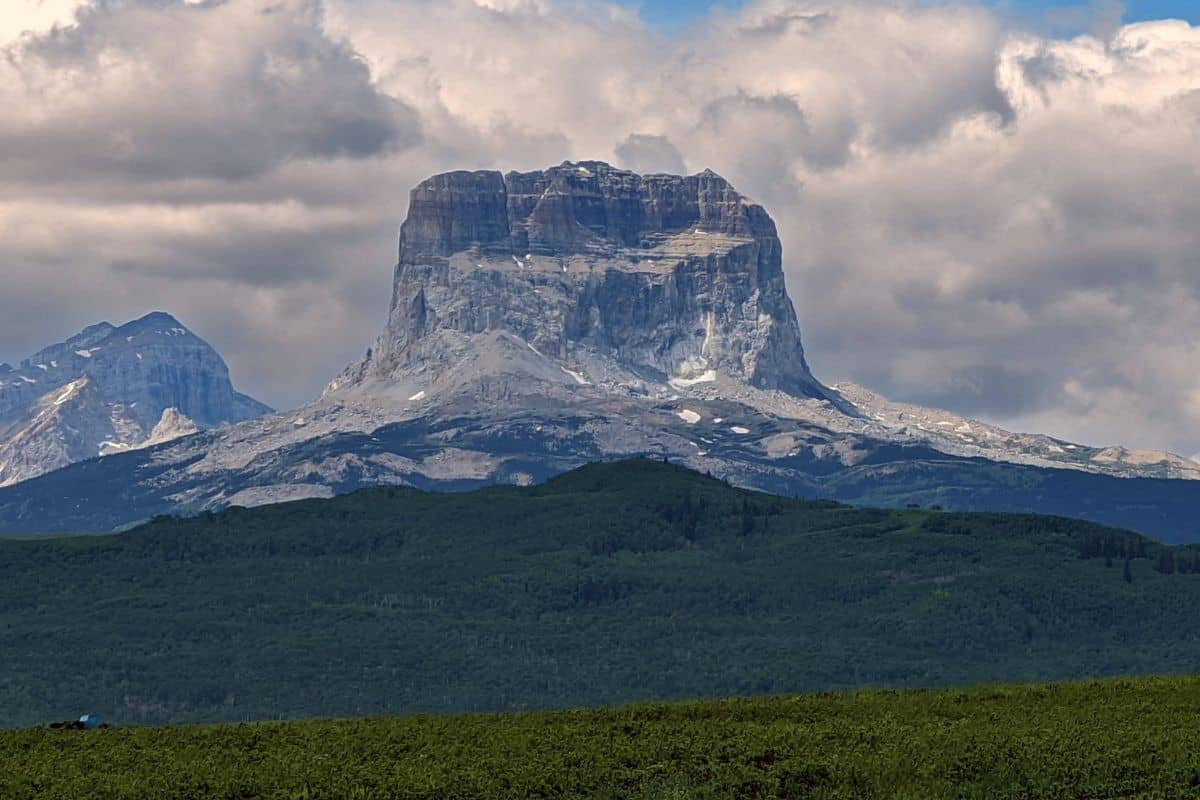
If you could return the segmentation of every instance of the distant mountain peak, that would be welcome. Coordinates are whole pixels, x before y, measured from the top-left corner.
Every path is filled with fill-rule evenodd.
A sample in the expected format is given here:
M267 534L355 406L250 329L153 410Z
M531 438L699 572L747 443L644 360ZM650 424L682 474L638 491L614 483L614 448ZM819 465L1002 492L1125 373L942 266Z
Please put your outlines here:
M115 326L106 321L103 321L84 328L79 334L71 338L85 338L106 335L115 329Z
M122 329L139 328L186 328L179 320L168 312L160 311L154 311L120 326Z
M1200 478L1196 465L1176 455L1076 445L1043 436L1013 433L940 411L892 403L851 383L829 389L814 377L806 364L799 324L784 282L781 243L769 214L710 168L691 176L640 174L588 159L531 172L455 171L432 176L414 187L401 233L389 324L365 360L331 382L327 397L359 401L400 415L449 407L499 415L502 408L575 408L581 403L637 403L652 418L661 409L689 425L719 424L734 413L713 405L732 401L774 418L818 424L841 441L819 451L850 464L863 457L851 436L929 446L944 453L1126 476ZM772 453L799 453L813 436L778 436L764 446ZM753 436L754 426L732 422L730 432ZM710 454L709 441L690 441L698 455Z
M205 342L194 335L169 313L155 312L118 327L105 321L88 327L63 342L49 346L21 362L20 367L0 371L0 486L12 484L86 458L121 452L226 423L238 422L271 410L233 389L224 360Z

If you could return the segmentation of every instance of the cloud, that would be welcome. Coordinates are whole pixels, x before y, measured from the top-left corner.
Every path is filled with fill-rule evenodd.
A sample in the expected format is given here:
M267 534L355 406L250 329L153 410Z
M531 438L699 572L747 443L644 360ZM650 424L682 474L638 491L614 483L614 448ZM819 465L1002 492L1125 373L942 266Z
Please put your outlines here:
M0 174L10 180L69 181L96 175L130 181L175 178L251 179L291 159L372 156L419 142L420 128L415 112L373 87L367 67L348 46L323 35L321 6L311 0L245 0L193 3L104 3L77 9L74 24L9 43L0 62L0 103L22 111L0 117L0 148L6 154Z
M0 358L11 360L99 318L126 318L159 306L174 312L223 349L240 384L280 408L307 399L371 340L383 321L397 232L410 186L429 174L451 168L531 169L573 158L604 158L642 170L714 169L769 208L783 236L788 277L814 368L826 380L852 379L897 399L936 404L1004 424L1091 442L1200 451L1200 241L1194 220L1200 219L1200 29L1176 21L1117 26L1113 3L1096 2L1072 27L1094 33L1067 39L1029 32L980 7L883 0L767 0L713 15L674 36L650 30L625 8L594 3L445 0L100 0L64 3L0 31L0 95L0 250Z
M4 13L0 18L0 45L17 40L24 36L36 35L48 31L56 25L67 25L72 22L76 11L87 4L87 0L7 0Z
M615 148L619 166L643 174L659 172L670 174L685 174L686 168L682 156L677 148L664 136L636 133L630 135Z

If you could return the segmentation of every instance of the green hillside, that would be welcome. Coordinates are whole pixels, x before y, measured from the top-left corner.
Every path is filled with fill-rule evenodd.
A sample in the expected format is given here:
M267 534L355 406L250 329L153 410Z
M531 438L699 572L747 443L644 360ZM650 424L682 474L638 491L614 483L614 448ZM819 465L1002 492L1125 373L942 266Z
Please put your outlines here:
M452 717L427 717L70 732L41 730L0 733L0 795L9 800L75 800L92 796L112 800L424 800L512 798L678 799L819 798L926 800L1036 798L1196 798L1200 788L1200 678L1128 680L1070 685L837 694L633 706L619 709Z
M1200 660L1198 550L1168 549L1140 537L1076 521L1045 517L871 510L750 493L668 464L635 461L586 467L535 488L500 487L449 496L393 488L184 520L162 519L123 535L0 542L0 728L33 725L94 711L120 724L531 709L878 686L923 686L1193 671Z

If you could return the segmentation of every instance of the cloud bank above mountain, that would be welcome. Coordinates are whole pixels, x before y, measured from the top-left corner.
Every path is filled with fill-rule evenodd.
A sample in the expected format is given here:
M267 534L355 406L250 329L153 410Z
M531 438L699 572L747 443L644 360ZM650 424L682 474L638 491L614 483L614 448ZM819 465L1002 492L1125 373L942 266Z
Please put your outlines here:
M1119 27L1098 16L1094 35L1060 40L1025 31L979 7L865 0L765 0L734 13L717 11L679 34L656 32L623 7L541 0L58 0L19 0L0 31L0 209L0 358L14 359L99 317L131 318L150 308L168 308L222 350L243 388L280 407L308 399L376 334L384 317L396 236L410 186L430 173L458 167L537 168L571 158L601 158L642 170L716 169L768 208L781 228L788 277L815 372L829 382L848 378L890 396L1093 443L1200 451L1200 147L1200 28L1167 20Z

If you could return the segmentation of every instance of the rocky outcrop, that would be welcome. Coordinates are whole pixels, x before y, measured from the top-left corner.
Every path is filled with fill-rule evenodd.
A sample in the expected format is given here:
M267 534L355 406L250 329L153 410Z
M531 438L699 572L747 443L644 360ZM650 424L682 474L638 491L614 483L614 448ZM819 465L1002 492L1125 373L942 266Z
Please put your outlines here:
M163 442L201 430L257 416L271 409L233 389L227 366L214 349L168 314L157 312L119 327L106 323L96 324L63 342L49 346L13 367L0 367L0 486L12 484L84 459Z
M170 407L164 410L159 421L152 430L146 440L137 447L151 447L196 433L201 430L195 421L186 416L175 407Z
M762 389L779 389L801 397L830 397L806 365L797 319L785 287L779 240L774 223L762 207L739 194L726 180L709 171L690 176L639 175L598 162L581 162L530 173L454 172L432 177L412 190L409 215L402 228L393 299L387 329L356 379L395 377L397 371L434 364L456 337L506 331L538 351L564 361L609 358L634 375L654 381L704 381L722 375Z

